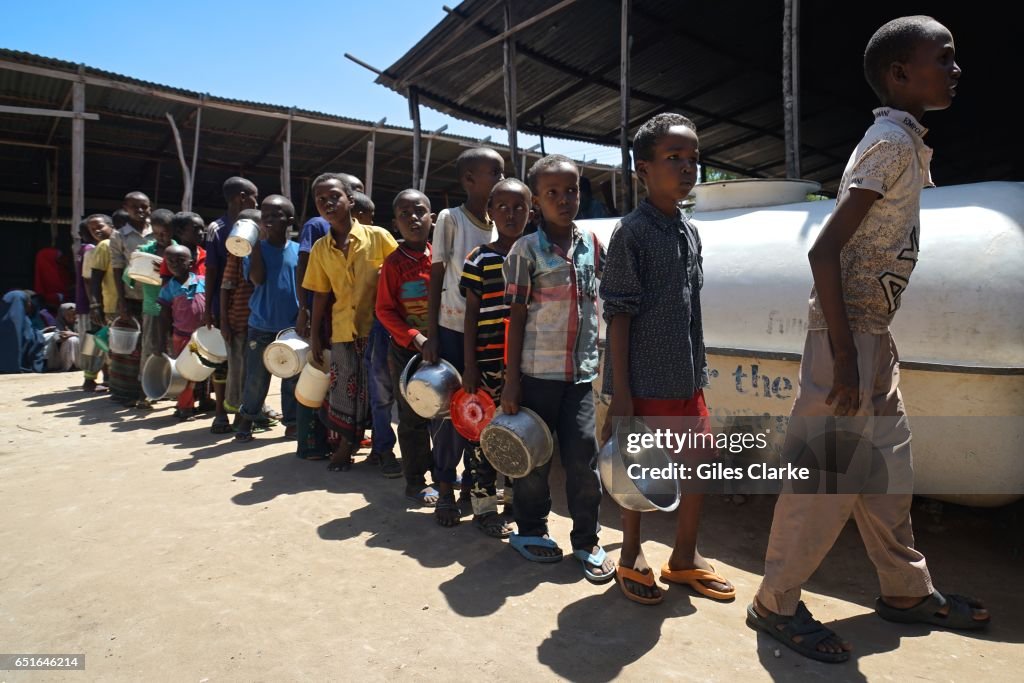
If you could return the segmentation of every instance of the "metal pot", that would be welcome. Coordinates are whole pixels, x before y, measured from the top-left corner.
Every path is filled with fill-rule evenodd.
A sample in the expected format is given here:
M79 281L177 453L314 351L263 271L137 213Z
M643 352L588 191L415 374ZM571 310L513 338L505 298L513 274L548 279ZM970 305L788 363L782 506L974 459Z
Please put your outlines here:
M447 416L450 410L450 404L453 394L462 386L461 374L448 362L443 359L435 365L421 363L421 355L416 354L409 360L400 377L400 390L411 408L420 416L428 419Z
M641 420L633 419L628 421L622 421L612 438L607 441L598 453L598 465L603 486L616 503L626 509L639 512L672 511L677 508L680 498L679 480L675 477L655 478L649 476L650 469L661 469L672 464L672 460L664 450L657 448L641 448L635 453L629 453L627 442L628 433L642 434L651 432ZM640 466L631 472L636 476L631 476L630 467L633 463Z
M142 382L143 391L150 400L158 400L164 398L176 398L187 388L188 380L177 372L174 360L165 354L151 356L147 361L143 369Z
M541 417L528 408L521 407L515 415L497 412L490 422L481 432L480 443L482 451L495 470L506 476L520 478L550 461L553 451L553 439L550 431Z
M226 241L226 249L232 254L239 257L245 257L249 255L259 239L259 227L257 223L249 219L241 219L236 222L232 228Z

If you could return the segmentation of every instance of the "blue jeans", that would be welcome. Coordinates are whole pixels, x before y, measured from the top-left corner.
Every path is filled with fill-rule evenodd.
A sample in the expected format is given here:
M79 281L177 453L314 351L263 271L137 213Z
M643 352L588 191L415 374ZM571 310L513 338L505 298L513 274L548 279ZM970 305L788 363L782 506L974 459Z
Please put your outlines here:
M391 425L391 417L394 400L391 375L388 364L389 336L383 325L375 319L370 334L364 357L368 379L368 388L371 405L372 427L371 438L372 442L371 451L378 453L387 453L394 450L396 443L396 436Z
M560 458L566 474L566 498L573 526L570 536L573 549L589 549L598 543L598 518L602 492L597 466L597 442L595 434L595 408L591 383L579 384L554 380L545 380L523 375L521 380L522 394L521 405L534 411L541 417L558 440ZM548 478L551 465L550 461L514 482L515 499L514 508L518 534L526 536L542 536L548 532L547 518L552 506Z
M263 405L269 390L271 375L263 364L263 353L266 347L276 339L278 332L260 330L250 327L248 331L246 345L246 371L241 406L239 413L243 418L253 421L261 419ZM284 426L296 425L296 410L295 389L299 376L281 380L281 401Z
M463 437L455 430L449 417L431 419L431 430L433 445L432 452L434 468L434 477L436 482L455 483L458 477L457 470L459 463L468 458L473 448L469 441ZM464 359L463 334L440 326L438 338L440 357L452 364L461 374L464 369ZM472 483L468 481L463 482L467 485Z

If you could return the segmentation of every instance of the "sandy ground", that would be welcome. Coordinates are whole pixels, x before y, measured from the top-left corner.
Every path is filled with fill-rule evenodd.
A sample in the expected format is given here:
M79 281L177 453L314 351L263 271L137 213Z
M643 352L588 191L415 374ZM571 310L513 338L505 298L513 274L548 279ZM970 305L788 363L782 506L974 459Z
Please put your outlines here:
M708 499L701 548L738 587L738 600L720 604L673 586L659 608L627 603L615 585L593 586L582 579L579 564L533 565L464 522L453 530L438 528L428 511L406 509L400 480L387 480L359 462L350 473L329 474L322 463L299 462L280 428L243 447L208 432L209 420L178 424L167 401L154 413L128 411L101 397L74 391L80 375L0 376L0 651L11 653L85 653L85 672L0 672L0 680L246 681L319 680L658 680L1019 681L1024 660L1023 508L971 509L919 500L915 515L918 540L939 587L988 599L996 622L986 635L968 635L890 624L872 615L877 582L851 522L804 595L812 611L855 644L855 658L843 665L817 664L783 649L744 626L745 608L757 586L774 500L754 497L740 506L723 497ZM668 557L673 518L662 515L648 519L647 557L657 567ZM621 539L615 505L607 497L602 510L603 544L616 558ZM569 527L559 471L555 474L554 536L567 548Z

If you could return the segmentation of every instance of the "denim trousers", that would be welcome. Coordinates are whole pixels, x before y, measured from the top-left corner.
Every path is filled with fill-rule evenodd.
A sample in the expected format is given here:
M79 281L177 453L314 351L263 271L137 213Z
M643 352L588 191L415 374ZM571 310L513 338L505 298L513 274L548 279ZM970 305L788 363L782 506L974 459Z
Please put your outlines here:
M388 363L388 352L391 345L389 335L383 325L375 319L369 337L364 359L367 371L369 393L371 405L372 429L371 436L373 453L387 453L393 451L396 444L396 435L391 426L392 408L395 400L392 379Z
M422 487L426 485L426 473L431 470L430 420L419 415L408 404L400 392L396 392L396 400L399 416L397 437L401 452L402 468L407 485L411 487ZM388 360L393 386L399 386L399 379L404 368L415 354L413 350L400 348L392 342L389 342Z
M595 433L595 408L591 383L576 384L564 381L539 379L523 374L521 381L522 394L521 405L534 411L544 420L553 435L557 436L561 461L566 474L566 498L573 525L570 537L573 549L589 549L598 543L599 512L602 490L597 465L598 448ZM541 536L548 533L547 519L551 509L551 499L548 479L551 465L550 461L521 478L514 480L515 501L514 510L518 534L526 536Z
M241 406L239 413L243 418L253 421L261 418L263 405L270 387L271 375L264 365L263 354L266 347L276 339L279 331L265 331L250 327L247 334L246 349L246 373ZM281 401L284 426L296 425L296 402L294 392L299 376L281 380Z
M431 419L432 450L435 482L454 483L458 480L457 470L459 463L465 460L467 473L469 469L469 455L472 451L473 445L455 430L449 417ZM463 334L440 326L438 340L440 357L453 365L460 374L464 371L464 361ZM464 485L471 484L467 480Z

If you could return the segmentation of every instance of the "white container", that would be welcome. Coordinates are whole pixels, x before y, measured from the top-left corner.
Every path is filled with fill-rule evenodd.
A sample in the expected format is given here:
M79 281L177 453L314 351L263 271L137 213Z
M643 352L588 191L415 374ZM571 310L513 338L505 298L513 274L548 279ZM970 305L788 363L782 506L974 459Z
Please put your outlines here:
M215 327L210 328L203 325L194 331L191 337L189 347L194 349L204 363L214 366L227 362L228 356L227 347L219 329Z
M152 285L161 285L160 268L163 260L160 256L139 251L135 251L130 256L128 269L129 277L135 281L140 283Z
M226 249L233 255L244 258L249 255L259 239L259 227L256 222L249 219L241 219L234 224L226 241Z
M117 323L123 319L119 319L109 326L109 344L110 352L121 355L129 355L133 353L141 335L141 327L138 321L133 318L127 320L132 323L135 328L118 327Z
M295 397L297 402L309 408L319 408L327 394L329 386L329 373L318 368L313 362L307 362L302 369L295 390Z
M737 179L733 180L702 183L694 187L693 192L696 198L695 210L701 212L796 203L804 201L807 195L819 191L822 185L814 181L795 179Z
M209 378L214 372L214 367L203 363L199 355L194 348L194 344L189 343L181 352L174 361L174 371L188 381L197 382L202 382Z
M999 506L1020 498L1024 488L1024 469L1020 457L1024 441L1024 351L1024 183L988 182L924 189L921 199L920 257L891 328L900 352L901 390L912 427L916 417L949 416L950 434L923 428L914 432L913 451L916 487L932 497L968 505ZM702 292L703 325L712 379L705 393L712 417L789 416L798 383L799 362L807 330L808 298L813 282L806 254L835 206L832 200L709 212L698 209L692 216L703 243L704 285ZM607 244L617 219L580 220ZM987 496L955 493L964 490L967 481L972 489L1017 492ZM967 418L996 416L1015 418L979 421L976 429L963 429ZM597 428L602 424L608 398L599 396Z
M310 348L309 343L296 333L295 328L287 328L279 333L274 341L267 346L263 353L263 362L266 369L273 375L284 379L293 377L301 372L306 363Z

